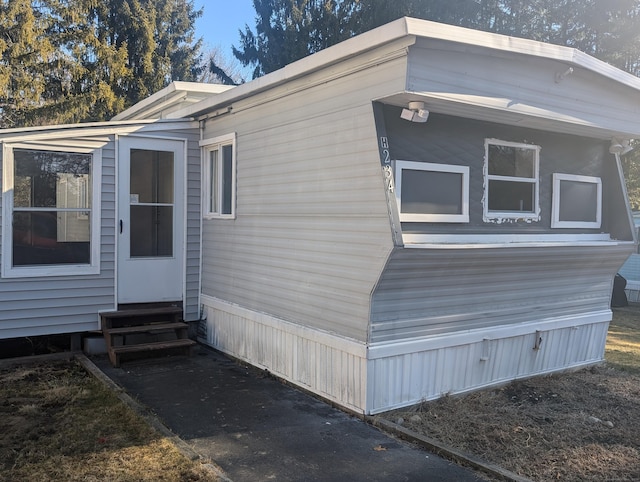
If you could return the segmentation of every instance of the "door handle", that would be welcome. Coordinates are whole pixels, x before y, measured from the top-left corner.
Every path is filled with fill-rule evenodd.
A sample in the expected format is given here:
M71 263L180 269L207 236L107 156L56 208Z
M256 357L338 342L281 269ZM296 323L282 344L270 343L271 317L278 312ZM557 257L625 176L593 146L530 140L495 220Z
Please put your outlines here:
M121 220L120 219L119 224L120 234L122 234L123 230L123 221Z

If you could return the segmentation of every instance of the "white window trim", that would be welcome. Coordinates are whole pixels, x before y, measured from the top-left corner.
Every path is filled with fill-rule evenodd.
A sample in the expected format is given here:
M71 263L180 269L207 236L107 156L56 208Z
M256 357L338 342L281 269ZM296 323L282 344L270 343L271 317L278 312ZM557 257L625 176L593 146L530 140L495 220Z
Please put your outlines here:
M484 222L501 222L508 221L525 220L529 222L540 221L539 188L539 160L540 146L531 144L512 142L489 138L485 142L484 177L483 216ZM535 150L534 178L527 178L493 175L489 175L488 171L489 159L489 145L495 145ZM534 184L534 199L532 212L494 211L489 210L489 180L500 180L514 182L520 182Z
M202 149L201 158L202 156L202 217L205 219L236 219L236 197L237 193L236 178L236 132L225 135L201 140L199 144ZM209 156L209 152L220 148L226 145L232 145L232 189L231 210L231 214L222 214L208 210L210 195L211 197L211 187L209 181L211 177L211 168ZM222 190L219 188L217 191L222 196ZM221 205L221 199L218 199L218 205Z
M395 189L400 222L465 223L469 222L469 166L462 166L412 161L397 160L395 163ZM402 213L402 198L401 193L403 169L412 170L430 171L462 174L462 198L461 200L462 214L436 214Z
M597 229L601 227L602 217L602 182L601 178L597 177L559 173L553 173L552 213L551 228L586 228ZM560 187L561 181L571 181L595 184L597 187L597 194L596 221L592 222L584 221L560 221L560 207L562 200L560 197Z
M16 144L3 144L3 162L2 173L3 177L2 212L2 239L6 241L2 243L2 251L1 274L2 278L21 278L38 277L94 275L100 273L101 204L102 156L102 150L63 146L54 146L34 144ZM13 211L14 157L13 150L17 148L35 150L88 154L92 155L91 173L92 177L92 189L90 249L90 264L75 265L71 264L12 267L13 227L12 228Z

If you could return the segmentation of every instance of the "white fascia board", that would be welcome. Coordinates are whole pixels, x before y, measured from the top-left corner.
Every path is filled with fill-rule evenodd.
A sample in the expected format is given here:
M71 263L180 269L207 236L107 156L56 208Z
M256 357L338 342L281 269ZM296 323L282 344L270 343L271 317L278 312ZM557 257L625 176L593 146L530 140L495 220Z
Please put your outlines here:
M24 128L16 128L0 130L0 142L15 142L61 138L62 134L67 137L107 136L115 134L129 134L139 132L145 132L198 128L198 123L189 119L156 120L130 121L114 121L77 124L66 124L55 126L40 126Z

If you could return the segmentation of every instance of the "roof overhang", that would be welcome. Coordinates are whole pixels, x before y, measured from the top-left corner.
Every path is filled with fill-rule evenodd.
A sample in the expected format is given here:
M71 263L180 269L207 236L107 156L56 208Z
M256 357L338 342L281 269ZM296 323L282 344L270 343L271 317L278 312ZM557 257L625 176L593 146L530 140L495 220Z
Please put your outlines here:
M495 55L514 55L534 57L558 62L565 66L587 70L607 81L640 93L640 79L575 49L566 47L423 20L405 17L350 39L302 59L272 73L169 114L168 117L191 117L200 118L228 112L233 103L366 52L394 42L405 47L408 55L410 47L420 42L437 40L459 48L480 48ZM405 107L410 100L425 100L435 112L544 129L557 128L563 132L593 136L595 132L602 138L615 135L637 136L635 129L625 130L623 123L619 127L604 129L578 118L574 118L528 105L513 103L512 99L455 93L406 92L391 94L381 101Z
M145 99L139 102L112 118L113 121L128 120L154 119L167 118L170 113L174 111L199 102L203 100L234 88L233 86L192 82L186 82L176 81Z
M560 113L556 111L540 108L536 106L513 101L507 98L475 96L471 95L412 92L402 92L382 98L376 100L382 103L399 107L405 107L411 102L419 101L424 102L430 112L501 124L505 124L580 136L603 139L619 138L632 139L639 137L640 132L628 128L629 124L621 121L613 128L605 128L601 125L596 125L581 118Z

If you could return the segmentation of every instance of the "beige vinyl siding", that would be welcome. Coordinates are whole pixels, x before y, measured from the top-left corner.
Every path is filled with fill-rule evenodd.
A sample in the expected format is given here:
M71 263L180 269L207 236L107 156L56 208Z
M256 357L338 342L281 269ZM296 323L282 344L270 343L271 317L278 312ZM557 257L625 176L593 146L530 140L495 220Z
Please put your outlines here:
M372 305L371 342L376 343L471 330L567 317L576 317L609 309L613 276L629 254L633 245L612 243L608 246L562 246L483 248L399 249L394 252L373 296Z
M202 290L204 294L282 319L364 341L367 337L370 295L393 246L377 143L371 100L385 92L403 89L403 80L396 74L405 68L404 60L385 53L394 60L324 82L318 74L271 92L266 99L259 95L233 106L232 114L206 121L204 139L237 132L237 218L233 220L205 220L203 224L203 259ZM351 60L332 71L349 70L355 63ZM250 115L244 109L244 105L252 105Z

